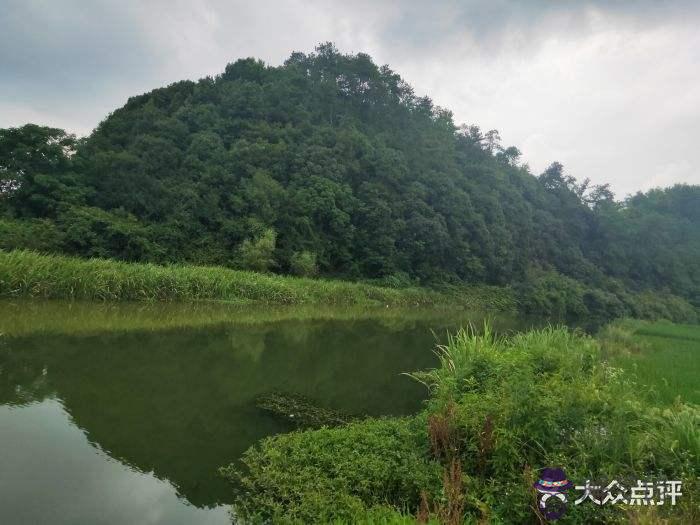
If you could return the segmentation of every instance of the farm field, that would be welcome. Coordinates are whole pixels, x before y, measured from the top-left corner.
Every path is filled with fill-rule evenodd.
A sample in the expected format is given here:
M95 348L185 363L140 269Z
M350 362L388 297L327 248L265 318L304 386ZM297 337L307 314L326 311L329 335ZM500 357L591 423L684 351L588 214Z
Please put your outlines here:
M630 329L632 338L637 344L632 352L619 358L619 363L634 374L638 383L649 387L648 394L649 400L661 403L672 403L678 396L683 402L700 403L700 331L700 326L696 325L675 324L663 322L624 321L624 325Z

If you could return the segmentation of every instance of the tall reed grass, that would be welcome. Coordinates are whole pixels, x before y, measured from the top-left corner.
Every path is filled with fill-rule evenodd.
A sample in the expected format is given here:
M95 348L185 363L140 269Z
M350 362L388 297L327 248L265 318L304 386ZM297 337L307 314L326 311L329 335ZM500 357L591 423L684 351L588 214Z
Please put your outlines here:
M0 251L0 297L25 297L79 299L109 301L168 301L219 300L242 303L258 303L287 305L308 304L331 305L378 305L405 306L451 304L477 308L493 306L500 308L512 304L506 291L495 289L490 293L478 288L457 293L449 293L420 288L386 288L370 284L294 277L234 270L221 267L208 267L177 265L164 266L99 259L84 259L55 255L43 255L29 251Z

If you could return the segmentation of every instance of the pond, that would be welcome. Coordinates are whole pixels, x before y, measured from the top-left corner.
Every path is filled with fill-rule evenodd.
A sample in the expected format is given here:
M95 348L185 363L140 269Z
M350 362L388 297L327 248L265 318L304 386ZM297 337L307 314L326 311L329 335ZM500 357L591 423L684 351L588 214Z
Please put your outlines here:
M0 301L0 523L107 523L230 523L231 488L217 475L217 468L237 460L247 448L265 436L292 430L291 424L255 406L259 395L280 392L304 396L323 407L359 415L400 415L418 411L426 394L424 387L400 373L435 366L433 348L446 333L468 323L482 324L484 315L460 311L430 310L298 308L292 309L246 308L212 304L187 305L161 304L154 305ZM522 327L522 321L502 316L492 320L499 331Z

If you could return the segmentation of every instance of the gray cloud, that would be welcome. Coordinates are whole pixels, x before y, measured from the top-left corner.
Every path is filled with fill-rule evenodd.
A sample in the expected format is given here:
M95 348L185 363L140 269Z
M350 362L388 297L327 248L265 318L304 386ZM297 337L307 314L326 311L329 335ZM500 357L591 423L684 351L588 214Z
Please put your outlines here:
M185 78L194 79L221 72L227 62L251 55L279 65L293 50L310 51L318 42L332 40L345 52L367 51L379 63L388 63L421 93L454 111L456 120L499 129L505 143L519 146L536 173L553 160L561 160L572 175L610 183L619 194L682 181L700 184L700 168L693 143L700 133L700 3L691 1L528 1L360 2L295 0L244 2L195 0L100 2L0 0L0 126L18 125L28 121L47 123L84 135L130 96Z

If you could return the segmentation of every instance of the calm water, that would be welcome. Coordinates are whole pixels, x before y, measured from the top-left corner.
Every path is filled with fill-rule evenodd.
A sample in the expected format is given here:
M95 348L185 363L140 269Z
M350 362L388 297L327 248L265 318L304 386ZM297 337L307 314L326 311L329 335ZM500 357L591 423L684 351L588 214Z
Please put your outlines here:
M0 441L0 524L81 524L230 523L228 508L232 490L216 475L217 468L238 459L249 446L264 436L290 430L288 424L256 408L254 399L265 392L280 391L304 395L327 407L364 415L406 414L419 410L425 389L399 373L434 366L433 348L438 337L466 322L481 322L481 317L458 312L410 311L252 310L220 306L130 305L109 306L81 304L0 302ZM496 325L502 329L516 327L509 319L498 319Z

